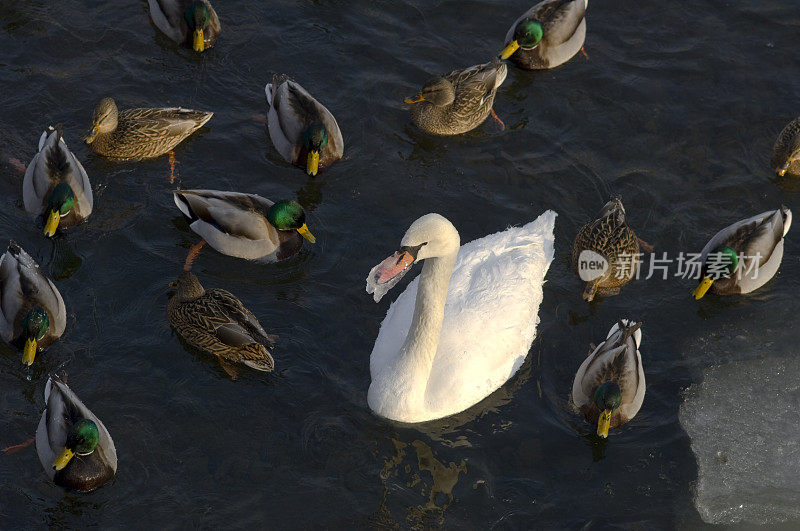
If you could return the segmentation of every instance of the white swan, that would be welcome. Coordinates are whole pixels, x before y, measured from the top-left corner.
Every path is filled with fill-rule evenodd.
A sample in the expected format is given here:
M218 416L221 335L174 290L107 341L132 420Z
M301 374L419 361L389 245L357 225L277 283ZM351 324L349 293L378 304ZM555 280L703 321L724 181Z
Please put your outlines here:
M484 399L514 375L525 359L535 335L544 278L553 257L555 212L547 211L533 222L484 237L466 244L459 249L460 239L456 229L447 219L437 214L427 214L414 222L403 237L400 249L372 270L367 280L367 290L377 301L418 261L426 260L421 273L391 305L383 322L370 359L371 382L367 399L369 407L378 415L396 421L411 423L428 421L458 413Z

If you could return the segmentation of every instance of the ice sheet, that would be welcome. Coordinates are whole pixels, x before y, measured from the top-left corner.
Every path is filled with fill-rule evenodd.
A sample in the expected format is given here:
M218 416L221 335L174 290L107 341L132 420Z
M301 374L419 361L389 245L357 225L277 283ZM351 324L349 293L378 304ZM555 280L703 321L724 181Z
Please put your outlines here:
M695 504L703 520L710 523L727 524L742 522L764 524L783 522L800 522L800 357L782 357L739 361L709 368L704 373L702 382L690 386L680 410L680 422L689 436L698 467Z

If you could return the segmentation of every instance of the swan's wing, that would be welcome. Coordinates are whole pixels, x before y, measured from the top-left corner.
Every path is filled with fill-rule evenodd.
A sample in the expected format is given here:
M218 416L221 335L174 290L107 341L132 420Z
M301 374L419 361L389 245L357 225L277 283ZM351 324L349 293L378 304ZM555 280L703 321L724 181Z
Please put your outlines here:
M554 252L553 228L556 214L548 210L536 220L522 227L511 228L466 244L461 249L452 275L439 346L433 365L425 398L431 404L445 404L460 401L463 408L469 407L498 388L514 374L524 362L536 333L539 307L543 297L542 286Z

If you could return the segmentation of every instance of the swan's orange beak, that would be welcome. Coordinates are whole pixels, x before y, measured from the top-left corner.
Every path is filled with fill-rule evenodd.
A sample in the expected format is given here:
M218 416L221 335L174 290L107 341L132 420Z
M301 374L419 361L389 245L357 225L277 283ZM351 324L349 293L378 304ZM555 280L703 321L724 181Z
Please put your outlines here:
M377 278L375 279L378 284L384 284L390 281L399 275L403 274L413 265L415 258L408 251L397 251L387 258L376 267Z
M416 250L412 249L408 250L404 247L394 253L379 264L372 268L366 280L367 281L366 292L373 294L374 301L379 302L382 297L393 287L398 283L401 279L411 268L416 260Z

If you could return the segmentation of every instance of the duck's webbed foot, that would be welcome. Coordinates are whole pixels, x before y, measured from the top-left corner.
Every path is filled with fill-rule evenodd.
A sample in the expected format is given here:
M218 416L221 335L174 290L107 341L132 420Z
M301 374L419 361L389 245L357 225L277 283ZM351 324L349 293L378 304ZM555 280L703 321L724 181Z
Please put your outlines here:
M505 130L505 125L503 121L498 117L493 108L491 110L490 108L490 113L498 125L498 126L500 130L501 131Z
M6 454L13 454L17 453L21 451L32 444L35 440L35 438L31 438L26 441L22 443L4 448L1 451Z
M184 267L184 271L190 271L193 263L199 255L201 250L206 242L203 238L198 243L192 246L189 251L185 260Z
M169 159L168 159L170 170L170 184L173 184L176 176L176 168L177 162L174 151L169 151L168 154Z
M654 246L646 242L637 236L637 239L640 246L644 252L649 253L653 253L654 249Z

